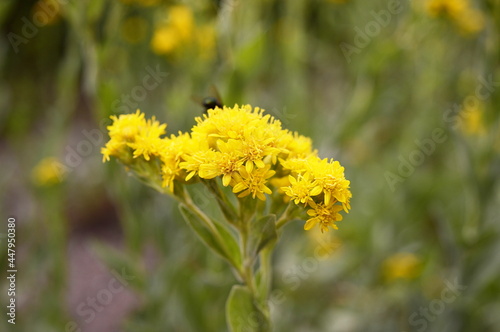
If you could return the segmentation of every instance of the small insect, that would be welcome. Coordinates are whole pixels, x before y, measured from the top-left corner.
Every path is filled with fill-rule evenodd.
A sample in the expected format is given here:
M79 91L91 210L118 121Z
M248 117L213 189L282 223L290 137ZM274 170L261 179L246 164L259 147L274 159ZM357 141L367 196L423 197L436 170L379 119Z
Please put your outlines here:
M208 114L207 113L209 109L213 109L216 107L222 108L224 106L223 105L219 92L213 84L210 88L210 93L211 95L206 97L202 99L201 98L193 97L192 99L199 104L204 107L204 114Z
M202 105L205 109L205 113L210 109L212 109L216 107L222 108L223 106L221 101L215 97L205 97L202 102Z

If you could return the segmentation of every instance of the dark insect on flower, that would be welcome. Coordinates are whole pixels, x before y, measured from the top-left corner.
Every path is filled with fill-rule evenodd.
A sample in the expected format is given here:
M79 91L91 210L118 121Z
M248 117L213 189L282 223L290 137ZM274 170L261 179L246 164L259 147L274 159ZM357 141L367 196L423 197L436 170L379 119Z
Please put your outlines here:
M216 107L222 108L222 102L218 99L214 97L205 97L202 102L203 107L205 108L205 112L206 112L210 109L212 109Z
M206 114L209 109L213 109L216 107L222 108L223 104L220 95L218 91L214 85L211 85L210 90L210 96L208 96L202 99L201 98L193 97L192 99L199 104L204 107L204 113Z

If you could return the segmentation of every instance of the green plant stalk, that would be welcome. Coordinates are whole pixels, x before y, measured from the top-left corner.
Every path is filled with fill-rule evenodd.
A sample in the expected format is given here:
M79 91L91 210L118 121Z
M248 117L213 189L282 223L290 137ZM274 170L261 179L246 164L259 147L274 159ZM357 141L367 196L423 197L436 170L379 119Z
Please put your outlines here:
M192 200L190 195L186 188L183 185L182 190L176 191L176 195L169 192L167 193L173 197L179 202L185 205L188 209L199 217L203 221L205 225L215 237L218 242L225 250L229 250L226 243L213 223L207 215L197 207ZM233 264L230 264L236 269L237 275L239 278L243 279L244 273L241 266L237 266Z
M269 309L267 302L269 294L271 276L270 255L273 246L266 248L261 252L259 269L261 269L261 273L264 278L264 281L267 285L259 290L256 285L256 276L258 271L254 270L255 261L248 244L251 218L252 219L254 214L246 215L243 208L244 202L240 200L240 216L241 218L239 226L240 236L241 241L240 241L243 264L243 281L250 291L254 300L255 305L264 315L265 321L258 321L259 325L257 331L262 332L271 332L271 325Z

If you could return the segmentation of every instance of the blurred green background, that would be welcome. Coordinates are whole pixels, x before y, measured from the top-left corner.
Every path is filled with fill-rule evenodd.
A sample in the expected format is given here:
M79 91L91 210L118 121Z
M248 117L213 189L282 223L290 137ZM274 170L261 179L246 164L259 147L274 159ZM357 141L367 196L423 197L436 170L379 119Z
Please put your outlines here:
M312 137L321 157L333 157L345 167L353 195L351 213L331 233L305 232L301 220L287 225L273 258L274 276L271 302L275 331L500 331L500 185L500 118L500 0L375 0L371 1L295 0L214 1L110 0L5 0L0 3L0 159L1 219L0 240L1 331L107 331L225 331L224 302L235 279L224 262L207 251L181 218L174 201L142 185L114 161L103 165L100 149L106 141L110 115L135 112L136 108L168 124L167 132L188 131L203 108L192 100L208 96L215 84L226 105L248 104L261 107L282 121L284 127ZM7 217L16 217L17 309L16 326L7 323ZM196 203L208 208L206 193L199 191Z

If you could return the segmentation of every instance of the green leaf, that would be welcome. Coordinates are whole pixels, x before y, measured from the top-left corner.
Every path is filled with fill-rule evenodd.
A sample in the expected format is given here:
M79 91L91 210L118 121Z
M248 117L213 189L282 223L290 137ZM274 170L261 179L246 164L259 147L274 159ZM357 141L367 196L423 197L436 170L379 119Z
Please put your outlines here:
M267 318L257 306L251 293L247 286L235 285L232 288L226 303L226 317L229 329L230 332L261 332L270 331L270 325Z
M216 230L217 234L207 227L202 219L186 207L182 203L179 207L182 215L188 224L195 232L205 245L206 245L218 254L230 262L235 268L240 269L242 260L239 246L236 240L230 231L226 227L219 223L212 220Z
M271 244L277 239L276 224L276 217L274 214L270 214L259 219L251 223L250 230L250 242L249 240L250 251L254 257L263 249L267 246Z

